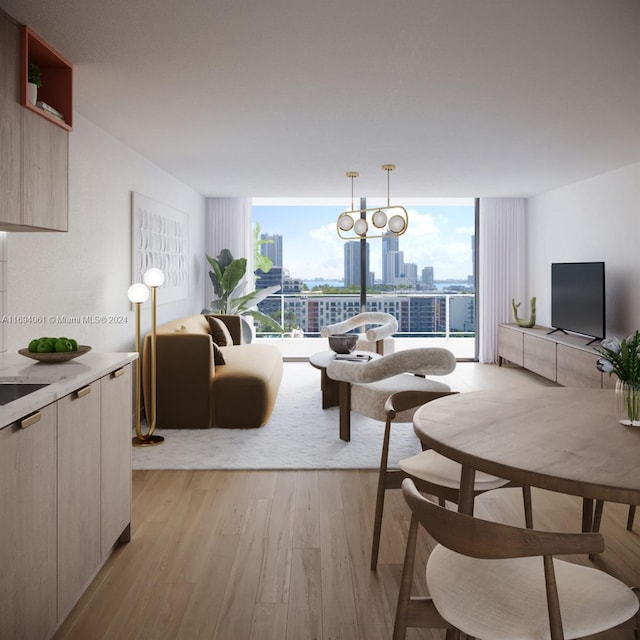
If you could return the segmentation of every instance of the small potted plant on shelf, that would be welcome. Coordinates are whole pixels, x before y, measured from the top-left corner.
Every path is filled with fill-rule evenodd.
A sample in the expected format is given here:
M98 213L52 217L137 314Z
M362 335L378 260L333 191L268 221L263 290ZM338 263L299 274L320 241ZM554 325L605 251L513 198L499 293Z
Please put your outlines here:
M42 74L40 68L34 63L29 63L28 68L27 100L30 104L35 105L37 100L37 89L42 86Z

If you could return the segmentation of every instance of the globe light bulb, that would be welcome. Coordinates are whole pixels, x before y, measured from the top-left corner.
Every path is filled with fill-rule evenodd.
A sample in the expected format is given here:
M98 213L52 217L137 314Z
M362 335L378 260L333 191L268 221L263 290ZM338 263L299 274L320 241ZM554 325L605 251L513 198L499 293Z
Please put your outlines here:
M406 223L404 218L400 215L396 215L391 217L389 221L389 228L393 233L399 234L403 232L406 227Z
M141 283L134 283L129 287L127 295L129 300L133 303L143 303L147 300L149 296L149 292L148 287Z
M368 228L368 224L365 219L359 218L355 223L353 228L355 233L360 236L365 236L367 232Z
M354 225L353 220L350 215L346 214L342 214L338 221L338 225L341 231L347 231L351 230Z
M149 287L160 287L164 283L165 279L164 273L160 269L156 268L151 268L146 271L143 277L144 284L145 284Z
M380 209L373 214L372 221L376 228L383 228L387 223L387 216L385 212Z

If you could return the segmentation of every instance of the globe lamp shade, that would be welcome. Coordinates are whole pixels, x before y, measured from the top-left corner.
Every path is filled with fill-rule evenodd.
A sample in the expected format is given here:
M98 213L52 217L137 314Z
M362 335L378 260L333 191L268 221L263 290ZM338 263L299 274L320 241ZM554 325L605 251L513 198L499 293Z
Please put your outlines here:
M387 223L387 215L381 210L377 210L373 215L372 221L374 226L379 229L384 227Z
M148 287L141 283L135 283L129 287L128 292L128 299L133 303L143 303L147 300L149 296L149 292Z
M158 287L162 286L165 280L164 274L161 269L155 268L151 268L146 271L143 277L144 283L149 287Z
M404 232L406 224L404 218L398 215L396 215L391 217L389 221L389 229L393 232L398 234Z
M351 230L354 225L353 220L348 214L344 214L340 216L338 223L339 228L343 231L347 231Z

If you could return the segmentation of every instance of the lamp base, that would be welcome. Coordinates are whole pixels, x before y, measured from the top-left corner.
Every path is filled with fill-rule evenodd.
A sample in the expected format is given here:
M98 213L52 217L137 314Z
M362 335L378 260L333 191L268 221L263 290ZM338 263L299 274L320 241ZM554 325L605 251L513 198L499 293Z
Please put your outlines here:
M163 442L164 442L164 437L156 435L152 435L145 438L138 438L137 436L132 438L132 446L144 447L147 446L154 446Z

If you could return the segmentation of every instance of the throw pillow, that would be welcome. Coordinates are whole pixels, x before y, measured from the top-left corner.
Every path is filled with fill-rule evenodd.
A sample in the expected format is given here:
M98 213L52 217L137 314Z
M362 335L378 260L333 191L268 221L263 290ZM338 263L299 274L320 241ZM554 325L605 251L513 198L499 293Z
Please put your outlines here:
M215 365L225 365L225 360L223 354L219 346L214 342L212 337L212 344L214 356L214 361Z
M233 340L227 326L220 320L208 314L207 318L213 340L218 346L229 346L233 345Z

